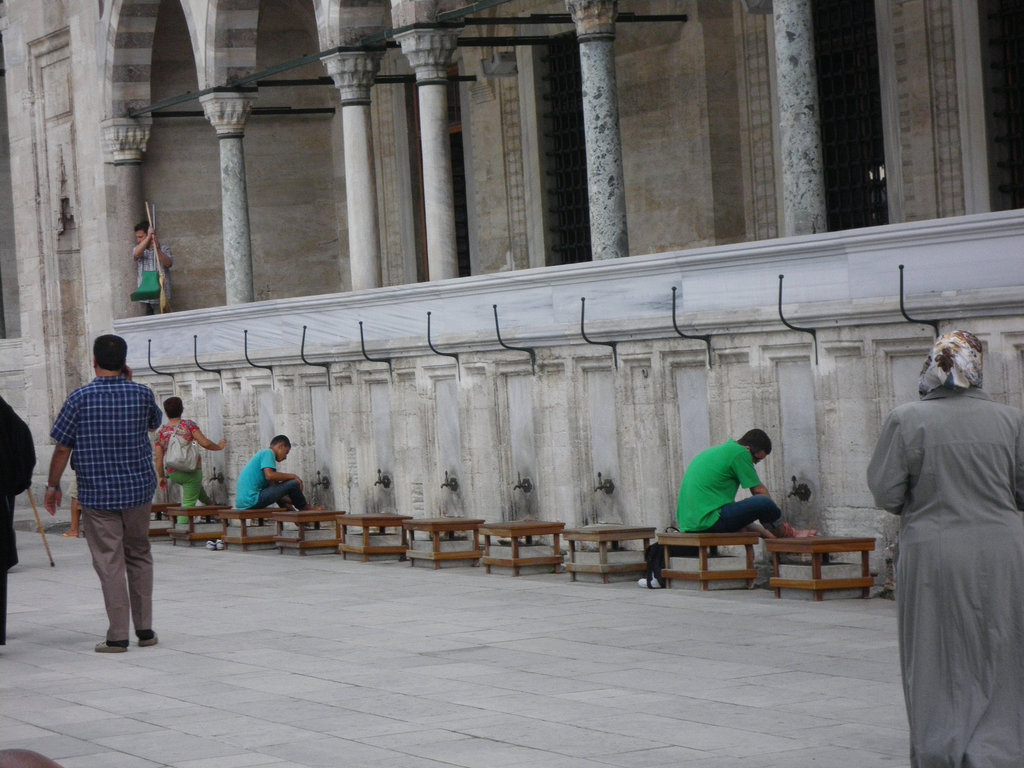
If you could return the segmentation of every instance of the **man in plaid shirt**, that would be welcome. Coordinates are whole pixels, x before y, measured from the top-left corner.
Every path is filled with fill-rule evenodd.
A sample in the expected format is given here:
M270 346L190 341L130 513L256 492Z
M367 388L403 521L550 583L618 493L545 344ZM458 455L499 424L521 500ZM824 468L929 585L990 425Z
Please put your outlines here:
M109 624L106 640L95 647L96 652L115 653L127 651L131 619L141 647L155 645L158 639L152 628L153 563L148 533L152 500L157 484L148 432L158 428L163 417L150 389L131 381L131 371L126 365L127 342L115 335L98 336L93 345L95 380L69 394L50 433L56 444L51 460L44 504L52 516L61 502L60 478L74 449L78 494L86 538L102 588Z

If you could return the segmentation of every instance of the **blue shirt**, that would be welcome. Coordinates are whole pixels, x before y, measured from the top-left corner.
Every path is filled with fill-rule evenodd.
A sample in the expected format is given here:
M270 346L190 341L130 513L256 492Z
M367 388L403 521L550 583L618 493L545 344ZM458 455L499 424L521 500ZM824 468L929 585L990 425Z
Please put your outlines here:
M276 457L272 449L263 449L256 453L243 469L236 482L235 508L240 509L254 508L258 501L260 492L270 484L264 473L264 468L276 469Z
M99 510L122 510L137 507L152 501L157 484L148 432L160 426L162 415L150 389L119 376L107 376L98 378L69 394L49 435L57 442L73 450L79 503L84 507Z

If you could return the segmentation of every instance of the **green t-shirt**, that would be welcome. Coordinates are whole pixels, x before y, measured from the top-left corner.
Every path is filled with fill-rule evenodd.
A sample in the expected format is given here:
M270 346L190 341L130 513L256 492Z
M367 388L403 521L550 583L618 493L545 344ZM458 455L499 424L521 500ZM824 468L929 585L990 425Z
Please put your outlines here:
M735 501L737 491L740 486L749 489L761 484L749 449L732 439L722 444L709 448L697 455L686 470L681 485L677 509L677 523L680 531L699 532L711 528L719 520L719 511L722 507Z

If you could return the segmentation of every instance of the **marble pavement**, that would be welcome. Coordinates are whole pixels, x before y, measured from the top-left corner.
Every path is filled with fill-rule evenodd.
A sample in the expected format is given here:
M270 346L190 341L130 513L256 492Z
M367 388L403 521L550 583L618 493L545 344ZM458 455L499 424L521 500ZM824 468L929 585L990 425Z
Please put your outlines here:
M685 766L692 768L907 766L907 732L897 665L894 603L883 599L806 602L775 599L767 589L699 594L680 590L642 591L636 585L570 583L566 574L512 578L467 568L433 571L396 563L358 563L329 555L303 558L269 552L213 551L155 543L157 646L109 656L92 652L105 627L99 591L84 541L48 534L56 566L51 568L37 533L18 531L21 562L10 574L8 644L0 647L0 746L35 749L69 768L213 768L327 766L570 768Z

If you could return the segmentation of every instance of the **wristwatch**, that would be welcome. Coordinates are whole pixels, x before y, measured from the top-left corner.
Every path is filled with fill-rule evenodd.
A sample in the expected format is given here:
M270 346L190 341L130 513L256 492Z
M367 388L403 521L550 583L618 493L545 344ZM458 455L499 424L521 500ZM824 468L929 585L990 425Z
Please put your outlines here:
M60 492L61 488L60 488L59 484L55 486L46 486L45 491L46 493L53 492Z

